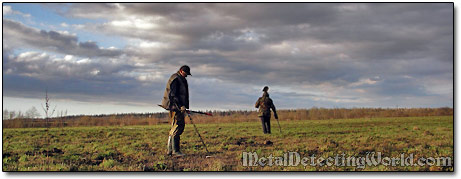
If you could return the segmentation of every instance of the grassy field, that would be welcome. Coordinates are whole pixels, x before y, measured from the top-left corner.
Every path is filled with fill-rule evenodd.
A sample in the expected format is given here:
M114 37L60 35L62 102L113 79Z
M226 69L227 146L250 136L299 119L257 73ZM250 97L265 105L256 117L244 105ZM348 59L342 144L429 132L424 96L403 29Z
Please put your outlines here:
M369 152L381 152L383 156L394 157L399 157L401 153L414 154L414 160L420 157L453 157L453 116L434 117L371 118L351 119L281 121L282 133L278 131L276 120L271 120L272 134L268 135L263 134L260 121L233 123L196 124L204 139L213 157L206 158L206 153L191 124L187 124L181 142L182 152L187 155L182 158L174 158L165 155L169 125L165 124L146 126L100 127L33 128L13 129L3 129L3 160L2 167L3 171L173 171L248 171L252 170L275 171L396 171L452 171L454 167L420 166L368 166L364 168L337 166L308 166L301 165L289 167L281 166L247 167L242 165L242 152L255 152L260 156L282 156L286 152L297 152L303 157L309 157L313 155L326 158L333 157L337 154L344 154L350 156L364 156ZM266 144L269 140L274 144Z

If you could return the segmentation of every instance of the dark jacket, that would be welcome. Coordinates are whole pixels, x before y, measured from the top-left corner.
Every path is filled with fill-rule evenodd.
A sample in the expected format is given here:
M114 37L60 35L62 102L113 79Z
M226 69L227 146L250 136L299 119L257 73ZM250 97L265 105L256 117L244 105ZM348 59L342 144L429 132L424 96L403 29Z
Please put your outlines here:
M263 96L259 98L256 102L255 107L258 108L259 108L258 116L260 117L265 116L265 117L269 117L271 116L271 112L270 110L271 108L274 113L274 115L277 116L277 114L275 106L273 103L272 99L270 98L268 93L266 92L264 92Z
M174 110L176 109L175 104L179 107L184 106L188 109L189 107L189 101L188 84L186 78L182 76L178 73L173 74L170 78L167 83L166 88L162 102L162 106L166 109Z

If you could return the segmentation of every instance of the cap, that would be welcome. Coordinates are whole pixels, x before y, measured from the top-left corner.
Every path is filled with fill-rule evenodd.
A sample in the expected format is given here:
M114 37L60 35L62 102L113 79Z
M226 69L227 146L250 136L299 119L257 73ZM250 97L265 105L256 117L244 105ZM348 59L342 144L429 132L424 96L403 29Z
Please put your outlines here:
M184 66L181 66L180 70L184 71L184 73L185 71L187 75L191 75L192 76L190 72L190 67L186 65L182 65Z
M268 86L265 86L262 91L266 91L267 92L269 88Z

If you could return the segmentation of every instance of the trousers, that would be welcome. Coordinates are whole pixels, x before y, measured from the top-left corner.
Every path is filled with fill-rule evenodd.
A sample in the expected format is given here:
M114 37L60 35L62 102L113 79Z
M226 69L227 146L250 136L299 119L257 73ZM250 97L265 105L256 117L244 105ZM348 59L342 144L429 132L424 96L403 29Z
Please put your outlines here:
M261 117L262 126L264 134L269 134L271 133L270 120L270 116L261 116L260 119Z
M177 139L183 133L185 126L185 117L183 113L174 111L170 111L169 116L171 120L171 128L169 132L169 136L173 136L172 137Z

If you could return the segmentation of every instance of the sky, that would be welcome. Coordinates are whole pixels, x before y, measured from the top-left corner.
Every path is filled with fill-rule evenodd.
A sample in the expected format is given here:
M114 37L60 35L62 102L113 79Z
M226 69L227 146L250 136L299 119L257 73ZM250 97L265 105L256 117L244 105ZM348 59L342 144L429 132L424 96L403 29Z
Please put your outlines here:
M45 91L49 94L51 106L70 115L83 114L103 114L141 112L161 112L160 103L169 77L185 64L190 65L192 76L187 77L189 85L191 109L204 110L255 110L254 105L264 86L270 86L269 93L278 109L293 109L319 107L329 108L379 107L384 108L407 107L453 107L453 77L454 73L453 40L453 3L447 3L226 3L121 3L57 3L49 4L27 3L3 3L2 89L3 109L25 111L33 106L43 114Z

